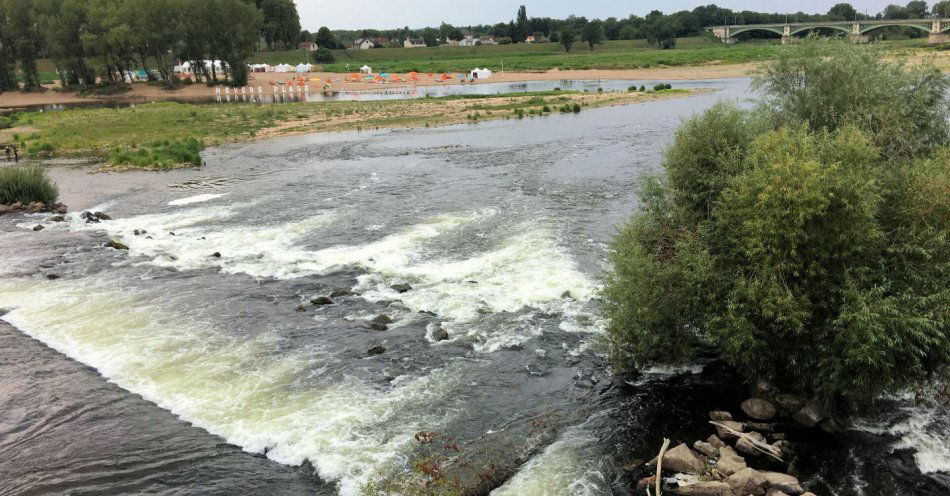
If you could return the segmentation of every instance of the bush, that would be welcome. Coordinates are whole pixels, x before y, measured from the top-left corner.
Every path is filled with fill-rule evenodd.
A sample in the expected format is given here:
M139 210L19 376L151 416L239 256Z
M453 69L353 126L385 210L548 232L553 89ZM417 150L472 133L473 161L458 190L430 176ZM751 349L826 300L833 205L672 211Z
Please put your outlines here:
M116 165L123 165L135 167L166 169L184 165L201 166L202 162L200 152L203 148L202 143L192 137L181 141L170 141L166 140L154 142L140 148L117 148L112 151L109 158L109 163Z
M328 49L324 47L319 47L316 51L312 52L312 61L317 64L331 64L336 61L335 57L332 52Z
M12 127L15 121L15 120L9 117L5 116L0 116L0 129L6 129Z
M27 148L27 152L30 156L37 157L48 157L52 156L52 152L54 151L54 147L51 143L45 142L36 142L30 143Z
M54 202L58 199L58 189L53 182L49 179L44 170L38 167L31 167L9 166L0 168L0 204L10 204L18 202L24 203L37 202L49 203Z
M498 44L501 45L511 45L513 42L512 38L508 37L503 37L498 40Z
M644 92L648 91L647 90L645 86L646 85L641 85L639 89L639 91Z
M950 136L945 125L950 109L926 111L927 119L912 115L892 99L890 130L919 129L931 137L890 141L875 120L852 118L851 109L834 116L797 98L801 88L796 83L784 89L774 86L768 90L769 105L750 112L722 103L683 124L665 157L666 175L646 181L639 194L642 207L620 230L612 245L611 264L603 290L612 358L621 370L654 363L683 363L710 351L735 368L751 384L764 380L783 390L858 403L913 385L950 365L950 241ZM828 61L790 66L812 81L829 81L826 70L848 77L838 66L862 60L848 44L840 54L832 52ZM929 69L901 68L875 74L856 72L859 82L839 81L844 88L900 83L933 76ZM807 42L804 47L789 47L793 58L816 49ZM857 98L858 110L877 110L877 103ZM919 96L900 96L914 109ZM847 96L823 95L831 104ZM772 67L769 77L779 77L782 72ZM935 81L934 88L945 88L945 82Z
M667 89L666 86L666 84L662 83L658 84L656 84L653 88L654 91L661 91Z
M576 114L581 112L581 107L579 104L575 103L574 102L572 109L573 113L575 113Z

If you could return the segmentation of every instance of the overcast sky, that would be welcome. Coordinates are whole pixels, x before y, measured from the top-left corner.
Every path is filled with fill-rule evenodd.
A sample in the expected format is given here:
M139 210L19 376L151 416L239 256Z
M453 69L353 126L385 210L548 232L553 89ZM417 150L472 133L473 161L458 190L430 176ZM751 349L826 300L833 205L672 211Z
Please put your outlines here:
M529 17L546 17L563 18L573 14L590 18L623 17L633 14L642 16L655 9L669 13L711 3L735 10L752 10L764 12L796 12L823 13L840 0L703 0L697 1L675 0L509 0L296 0L303 28L313 30L325 25L333 29L379 28L383 29L407 26L414 28L439 25L443 21L460 26L480 24L492 24L514 18L519 5L526 5ZM906 4L905 0L857 0L849 2L860 12L877 13L890 3Z

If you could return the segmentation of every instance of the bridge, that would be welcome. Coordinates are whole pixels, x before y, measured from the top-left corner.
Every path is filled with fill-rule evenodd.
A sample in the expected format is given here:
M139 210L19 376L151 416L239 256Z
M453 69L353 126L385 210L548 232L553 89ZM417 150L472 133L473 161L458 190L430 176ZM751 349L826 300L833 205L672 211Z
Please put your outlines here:
M941 44L950 40L950 19L938 18L924 19L861 20L863 21L790 23L710 26L703 29L712 33L725 43L737 43L736 35L752 31L765 31L781 35L783 44L791 43L795 34L822 28L839 31L848 35L854 42L867 43L870 39L869 33L875 30L887 27L910 27L929 34L929 44Z

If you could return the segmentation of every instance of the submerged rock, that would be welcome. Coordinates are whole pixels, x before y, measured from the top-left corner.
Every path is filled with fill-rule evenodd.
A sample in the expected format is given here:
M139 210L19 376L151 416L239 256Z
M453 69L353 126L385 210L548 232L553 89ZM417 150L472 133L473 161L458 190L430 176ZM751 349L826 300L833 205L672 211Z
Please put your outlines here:
M389 316L384 314L380 314L372 319L370 322L372 323L381 324L387 325L392 323L395 321Z
M330 298L336 298L350 296L354 294L351 290L343 288L334 289L330 294Z
M311 303L315 305L321 306L326 305L330 305L334 303L334 301L328 297L324 296L317 296L310 299Z
M765 400L757 398L753 398L745 401L739 406L745 414L750 418L761 421L767 421L772 419L776 413L776 407L769 402Z
M62 215L57 215L52 217L48 220L51 222L65 222L65 217Z
M220 252L215 252L210 255L211 258L221 258L222 256Z
M42 225L37 225L33 227L32 230L36 232L41 231L46 228Z
M444 341L449 339L449 335L447 331L441 326L433 331L432 336L434 341L439 342Z
M395 284L391 286L391 290L392 289L398 293L405 293L413 289L412 288L409 284L404 284L400 283L402 284Z
M295 310L298 312L305 312L307 309L307 305L302 303L298 305Z
M386 349L382 346L377 345L371 348L367 352L369 356L375 356L380 355L386 352Z

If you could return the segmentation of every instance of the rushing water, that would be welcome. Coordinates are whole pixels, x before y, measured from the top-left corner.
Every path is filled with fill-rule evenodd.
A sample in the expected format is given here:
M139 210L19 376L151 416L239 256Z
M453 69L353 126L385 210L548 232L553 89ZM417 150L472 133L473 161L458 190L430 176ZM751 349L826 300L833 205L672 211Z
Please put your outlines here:
M720 92L689 98L546 117L411 131L323 134L220 147L205 152L206 168L160 173L91 174L71 168L52 171L73 211L64 223L48 223L48 215L0 217L0 312L9 325L0 329L0 494L96 493L221 494L360 494L367 485L400 479L426 449L415 437L420 431L444 434L471 466L492 468L501 483L494 495L626 494L631 482L619 466L655 451L663 434L687 441L707 431L702 412L739 401L742 392L717 364L699 364L686 374L653 369L636 378L612 377L603 354L597 292L611 234L637 206L632 193L645 174L658 170L660 153L682 119L722 98L745 99L748 81L714 81ZM899 398L841 441L801 460L805 481L825 493L847 495L946 494L949 461L946 412L918 409ZM340 287L357 293L299 313L297 305ZM115 219L87 225L77 213L86 208L105 211ZM383 313L395 321L386 332L371 330L368 320ZM129 245L127 253L101 247L111 237ZM441 325L451 338L437 343L433 334ZM412 290L399 294L393 284L411 284ZM378 345L386 352L372 357L367 351Z

